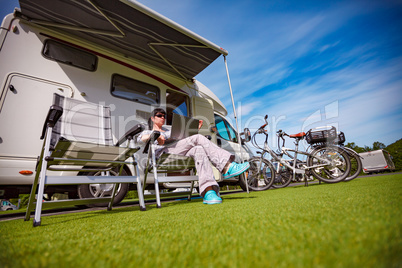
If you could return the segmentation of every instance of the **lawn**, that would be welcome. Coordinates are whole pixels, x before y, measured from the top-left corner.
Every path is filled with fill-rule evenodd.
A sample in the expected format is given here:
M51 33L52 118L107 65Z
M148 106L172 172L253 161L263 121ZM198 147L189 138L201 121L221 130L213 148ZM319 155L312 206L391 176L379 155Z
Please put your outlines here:
M42 226L32 228L32 221L15 220L0 222L0 267L377 267L402 267L402 261L402 201L402 174L360 178L350 182L292 187L262 192L243 193L224 196L224 203L220 205L203 205L201 199L164 203L160 209L148 204L146 212L140 212L138 206L117 208L109 212L105 210L42 217Z

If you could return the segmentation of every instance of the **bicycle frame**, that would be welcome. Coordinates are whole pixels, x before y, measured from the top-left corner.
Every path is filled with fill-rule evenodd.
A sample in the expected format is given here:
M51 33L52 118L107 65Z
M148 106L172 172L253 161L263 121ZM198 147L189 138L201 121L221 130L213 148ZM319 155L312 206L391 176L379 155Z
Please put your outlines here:
M268 144L268 135L265 131L261 132L266 136L264 144L264 148L258 147L264 151L261 154L261 159L264 159L264 154L269 153L274 160L279 163L275 168L277 173L279 173L281 167L280 164L281 164L293 171L293 178L295 180L296 174L300 174L304 175L306 172L306 170L318 168L331 164L329 160L314 156L309 153L310 152L299 151L299 146L300 138L296 138L295 143L295 149L292 149L284 147L284 142L280 149L280 153L276 153L276 152L272 150ZM301 154L309 157L313 157L321 161L323 163L316 165L310 166L306 163L301 169L296 167L298 161L297 156ZM281 136L286 133L280 132L278 135L278 140L280 137L284 141L284 138ZM285 155L291 158L289 159L284 159L282 156ZM293 157L289 152L294 153ZM257 131L254 135L255 138ZM293 162L291 166L292 160Z

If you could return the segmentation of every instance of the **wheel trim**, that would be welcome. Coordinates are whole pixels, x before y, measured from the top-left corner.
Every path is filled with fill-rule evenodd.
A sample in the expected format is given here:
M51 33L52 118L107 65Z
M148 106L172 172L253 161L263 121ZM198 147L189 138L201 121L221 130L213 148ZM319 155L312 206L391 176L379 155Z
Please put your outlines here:
M100 197L107 197L111 195L112 193L114 184L91 184L88 186L89 190L93 197L99 198ZM110 175L115 176L119 174L113 170L107 172L101 171L96 172L94 176L106 176L109 174L106 173L111 173ZM121 188L121 184L118 184L115 196L120 192Z

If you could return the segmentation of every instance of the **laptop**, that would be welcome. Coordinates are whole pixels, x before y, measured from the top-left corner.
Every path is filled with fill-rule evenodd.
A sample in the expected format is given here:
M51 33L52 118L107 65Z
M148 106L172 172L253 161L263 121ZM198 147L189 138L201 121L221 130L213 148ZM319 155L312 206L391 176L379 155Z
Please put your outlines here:
M173 112L171 131L171 137L165 141L165 144L167 144L178 141L193 135L198 134L198 132L199 120L185 116L174 113Z

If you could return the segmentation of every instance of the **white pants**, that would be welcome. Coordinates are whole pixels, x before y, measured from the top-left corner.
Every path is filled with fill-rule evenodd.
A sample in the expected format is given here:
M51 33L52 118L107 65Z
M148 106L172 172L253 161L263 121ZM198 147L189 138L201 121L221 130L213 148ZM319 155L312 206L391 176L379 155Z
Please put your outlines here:
M162 151L170 154L174 154L191 157L194 159L199 179L199 184L200 192L203 197L206 187L212 186L217 193L219 191L219 187L214 177L211 162L221 173L229 160L234 158L230 153L225 150L220 148L202 135L198 134L186 138L164 148Z

